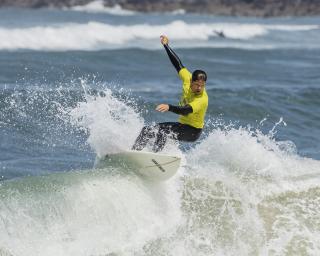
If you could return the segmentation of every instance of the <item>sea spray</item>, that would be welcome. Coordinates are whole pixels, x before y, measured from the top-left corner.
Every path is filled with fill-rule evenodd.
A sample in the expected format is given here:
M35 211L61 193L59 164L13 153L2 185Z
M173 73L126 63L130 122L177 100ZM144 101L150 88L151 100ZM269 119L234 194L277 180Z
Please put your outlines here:
M175 237L176 243L180 245L179 251L184 255L284 255L317 255L319 251L319 228L320 219L316 212L320 210L317 198L320 194L319 185L320 177L319 173L320 167L319 161L300 157L294 151L282 150L281 144L269 135L275 134L275 128L266 135L259 131L248 128L233 128L229 126L227 129L221 128L213 129L205 140L192 150L186 154L187 164L186 175L183 179L182 208L186 216L186 225L181 228L180 234Z
M124 255L236 255L317 255L319 251L319 201L319 161L305 158L281 149L278 141L268 135L276 132L264 134L258 130L225 126L218 122L220 126L215 128L193 149L184 153L186 160L180 171L182 175L175 177L167 183L148 183L139 177L117 168L105 170L87 170L57 174L44 177L35 177L2 183L0 188L2 197L0 206L1 220L0 225L2 237L1 242L2 250L16 255L63 255L98 255L112 253ZM77 105L76 110L83 109Z
M84 170L77 172L59 173L41 177L32 177L14 181L8 181L0 185L0 191L2 199L0 203L0 224L1 236L0 251L9 251L16 255L102 255L112 253L118 253L130 256L132 252L140 250L146 242L162 236L174 228L180 223L180 216L179 199L174 179L165 185L146 182L135 175L120 175L126 170L114 169L107 170Z
M135 109L124 102L116 98L110 89L107 88L96 95L91 95L85 90L85 100L82 102L78 102L77 107L70 110L69 114L73 123L74 124L82 129L85 129L88 133L88 143L97 154L98 156L102 156L107 153L115 153L130 149L134 142L136 137L143 126L143 120ZM86 88L85 82L83 80L82 85Z

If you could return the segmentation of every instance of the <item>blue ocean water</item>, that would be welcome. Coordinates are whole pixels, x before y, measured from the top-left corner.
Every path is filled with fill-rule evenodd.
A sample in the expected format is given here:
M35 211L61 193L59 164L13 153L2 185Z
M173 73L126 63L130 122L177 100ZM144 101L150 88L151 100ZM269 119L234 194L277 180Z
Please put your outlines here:
M0 14L0 175L2 181L0 188L0 254L9 255L232 255L236 253L242 255L319 255L319 212L320 142L320 17L249 18L186 14L182 12L142 14L123 10L102 8L98 3L97 8L88 7L61 10L47 9L32 10L16 9L1 9ZM196 144L167 145L166 152L178 152L184 157L184 165L175 179L165 184L150 184L136 176L118 176L123 170L96 171L92 169L95 156L130 148L143 124L164 121L175 121L178 117L171 113L158 113L154 109L158 103L176 104L180 98L181 83L158 39L161 34L168 35L171 45L189 70L202 69L208 73L207 91L209 96L209 105L204 132ZM226 37L219 37L216 32L222 31ZM244 234L251 234L249 241Z

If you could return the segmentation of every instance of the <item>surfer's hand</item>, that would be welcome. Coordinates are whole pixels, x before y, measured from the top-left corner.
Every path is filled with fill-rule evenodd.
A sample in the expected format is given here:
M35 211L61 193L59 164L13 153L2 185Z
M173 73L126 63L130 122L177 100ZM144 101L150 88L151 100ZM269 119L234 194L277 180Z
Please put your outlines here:
M168 45L169 41L168 37L164 35L161 35L160 37L162 45Z
M167 104L161 104L157 106L156 109L157 111L161 112L165 112L169 110L169 105Z

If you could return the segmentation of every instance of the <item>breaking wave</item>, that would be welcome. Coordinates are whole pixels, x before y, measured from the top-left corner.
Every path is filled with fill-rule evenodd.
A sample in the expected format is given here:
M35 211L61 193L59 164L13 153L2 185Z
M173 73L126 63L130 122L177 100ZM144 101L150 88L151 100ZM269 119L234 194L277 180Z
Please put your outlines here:
M159 46L158 39L160 34L166 34L174 41L177 47L213 47L258 48L270 48L269 43L259 44L255 44L249 40L266 35L272 31L283 31L290 32L307 31L319 29L318 25L272 25L250 24L224 23L203 23L193 24L178 20L167 24L159 25L142 24L128 25L114 25L97 22L89 22L85 24L70 23L48 26L38 26L23 28L0 28L0 50L19 50L23 49L32 50L57 51L78 50L92 50L122 48L142 47L149 49L157 49ZM218 38L221 31L229 41L223 43L212 39Z

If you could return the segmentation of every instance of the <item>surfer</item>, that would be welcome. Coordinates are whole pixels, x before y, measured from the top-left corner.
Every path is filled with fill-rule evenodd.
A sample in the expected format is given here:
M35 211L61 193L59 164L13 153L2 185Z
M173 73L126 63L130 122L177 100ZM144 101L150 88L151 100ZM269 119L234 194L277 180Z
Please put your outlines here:
M226 37L223 31L215 31L217 30L214 31L216 35L222 38L225 38Z
M182 94L179 106L167 104L161 104L156 107L156 110L160 112L165 112L170 111L179 115L178 122L169 122L159 123L155 125L147 126L143 127L132 148L134 150L142 150L147 144L150 139L155 138L155 142L153 146L153 152L158 152L162 150L165 145L168 136L169 137L181 141L194 142L200 137L204 124L204 120L208 104L208 96L205 89L205 85L207 80L207 76L205 72L201 70L196 70L191 74L183 65L181 61L174 51L169 46L169 40L165 35L160 36L161 42L167 53L171 62L177 71L179 76L182 81Z

